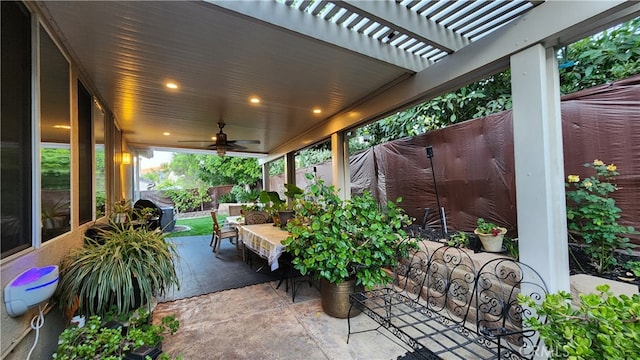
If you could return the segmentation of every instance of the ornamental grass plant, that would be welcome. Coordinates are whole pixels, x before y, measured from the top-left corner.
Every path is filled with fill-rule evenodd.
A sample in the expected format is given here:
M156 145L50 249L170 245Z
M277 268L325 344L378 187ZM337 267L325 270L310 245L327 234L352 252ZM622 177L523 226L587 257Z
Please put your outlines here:
M175 267L177 253L174 244L166 241L164 233L144 227L134 228L132 224L118 224L112 223L109 230L102 230L103 243L87 238L83 247L72 249L61 263L61 279L56 292L62 311L78 307L77 312L83 315L104 315L115 305L117 314L124 314L143 304L148 304L155 295L160 295L173 286L179 287L179 281Z

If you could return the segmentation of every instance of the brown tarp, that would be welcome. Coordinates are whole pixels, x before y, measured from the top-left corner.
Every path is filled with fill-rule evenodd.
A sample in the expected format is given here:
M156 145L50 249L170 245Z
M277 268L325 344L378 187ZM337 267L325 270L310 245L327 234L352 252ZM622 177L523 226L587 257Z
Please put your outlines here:
M375 146L350 158L352 192L357 193L368 188L382 200L403 198L402 207L421 224L425 208L430 208L429 225L438 225L436 187L441 205L445 210L448 230L474 230L476 218L481 217L507 227L511 236L517 236L517 228L512 119L511 110L482 118L464 122L411 138L405 138ZM577 174L583 177L593 175L582 165L596 159L615 164L621 175L616 179L619 189L613 196L622 211L620 223L640 229L640 141L640 75L625 80L575 93L562 98L562 108L565 174ZM425 150L427 144L433 147L433 167L436 183L434 187L430 163ZM640 238L633 236L633 241L640 244Z

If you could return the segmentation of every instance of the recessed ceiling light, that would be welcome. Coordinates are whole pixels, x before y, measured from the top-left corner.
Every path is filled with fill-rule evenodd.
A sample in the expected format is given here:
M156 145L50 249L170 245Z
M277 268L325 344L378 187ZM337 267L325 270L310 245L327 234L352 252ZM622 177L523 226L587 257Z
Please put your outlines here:
M178 85L177 84L172 82L168 82L167 84L166 82L166 87L170 89L177 89L178 87Z
M59 129L63 129L70 130L71 128L71 126L67 125L53 125L53 127Z
M168 132L163 132L164 137L165 136L167 136L172 135Z
M217 139L216 136L212 136L211 139L212 140L216 141L215 140Z
M251 103L255 104L259 104L261 102L260 98L256 97L251 97L250 100Z
M319 108L315 108L311 111L315 114L319 114L323 111Z

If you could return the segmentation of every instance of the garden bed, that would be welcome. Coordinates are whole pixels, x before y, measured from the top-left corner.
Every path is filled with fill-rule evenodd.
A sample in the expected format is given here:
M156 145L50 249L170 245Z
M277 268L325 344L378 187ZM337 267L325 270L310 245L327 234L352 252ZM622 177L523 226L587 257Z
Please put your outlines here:
M630 261L640 261L640 255L636 253L630 254L622 252L616 252L615 257L617 259L618 265L614 267L609 271L603 273L599 273L596 267L591 264L589 256L586 255L582 245L573 243L569 245L569 261L570 273L571 275L580 274L585 274L636 285L640 287L640 277L635 277L633 273L623 267L623 265Z

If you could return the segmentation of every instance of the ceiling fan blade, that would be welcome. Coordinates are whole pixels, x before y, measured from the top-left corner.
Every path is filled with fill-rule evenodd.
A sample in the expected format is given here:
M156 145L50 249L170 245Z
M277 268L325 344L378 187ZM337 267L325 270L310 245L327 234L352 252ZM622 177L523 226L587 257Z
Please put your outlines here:
M212 150L216 150L219 148L223 148L227 150L242 150L247 149L246 147L239 145L237 145L228 143L225 145L220 145L212 144L208 146L207 147L207 148Z
M260 144L260 141L258 140L230 140L226 142L228 143L243 144Z

